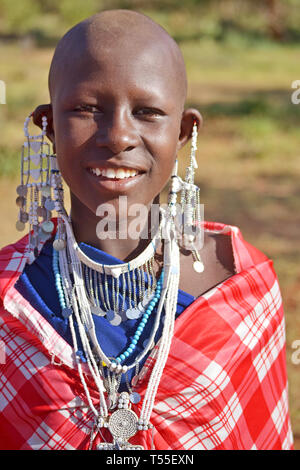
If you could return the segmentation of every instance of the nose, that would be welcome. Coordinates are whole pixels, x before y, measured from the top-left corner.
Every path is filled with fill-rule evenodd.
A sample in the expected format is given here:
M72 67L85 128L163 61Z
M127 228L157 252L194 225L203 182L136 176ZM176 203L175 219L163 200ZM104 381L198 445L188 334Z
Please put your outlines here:
M124 109L116 109L112 114L112 115L105 125L102 124L99 128L96 141L98 147L105 147L110 149L115 154L134 149L139 143L139 137L135 124L134 126L133 117Z

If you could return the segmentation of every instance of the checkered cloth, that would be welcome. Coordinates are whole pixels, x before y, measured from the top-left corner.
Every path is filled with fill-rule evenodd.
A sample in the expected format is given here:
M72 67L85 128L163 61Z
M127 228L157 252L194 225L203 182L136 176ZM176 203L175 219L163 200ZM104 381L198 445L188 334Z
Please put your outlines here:
M285 356L285 334L282 304L279 286L271 261L244 241L238 227L206 222L205 230L226 234L231 237L236 270L236 274L198 298L177 318L170 352L158 390L151 419L155 431L140 431L130 439L130 443L143 445L145 449L174 450L233 449L293 449L293 441L289 418ZM14 285L26 265L27 236L18 242L3 248L0 252L0 378L0 449L89 449L93 418L78 374L73 351L70 345L64 341L47 321L19 294ZM143 398L156 353L155 347L143 367L139 381L135 388ZM89 372L85 370L94 405L98 402L97 391ZM111 442L109 433L106 429L104 435L95 437L94 447L106 437ZM138 415L142 401L132 408Z

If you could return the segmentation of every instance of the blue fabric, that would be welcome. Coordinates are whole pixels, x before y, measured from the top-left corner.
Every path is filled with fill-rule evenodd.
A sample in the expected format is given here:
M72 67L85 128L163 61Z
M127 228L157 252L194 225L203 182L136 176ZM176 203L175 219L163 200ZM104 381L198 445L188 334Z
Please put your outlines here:
M58 296L55 285L54 275L52 267L52 259L53 251L52 242L48 240L45 244L39 256L32 265L27 265L15 285L16 289L26 298L35 309L40 312L43 316L64 339L73 347L73 343L69 327L68 320L63 318ZM127 320L123 322L118 326L112 326L106 318L93 315L97 337L101 347L108 357L116 357L128 347L141 319ZM86 254L90 258L99 263L106 264L120 264L124 262L102 251L84 243L80 243L79 246ZM133 359L144 349L143 344L150 336L156 312L156 307L150 316L137 345L134 351L129 358L124 361L124 364L132 363ZM180 315L184 309L194 301L195 297L179 289L176 316ZM78 332L76 328L79 351L83 349ZM156 335L155 342L161 336L162 328L162 323ZM135 368L132 368L127 375L130 381L135 369ZM144 363L147 356L140 362L140 368ZM124 389L124 382L120 388Z

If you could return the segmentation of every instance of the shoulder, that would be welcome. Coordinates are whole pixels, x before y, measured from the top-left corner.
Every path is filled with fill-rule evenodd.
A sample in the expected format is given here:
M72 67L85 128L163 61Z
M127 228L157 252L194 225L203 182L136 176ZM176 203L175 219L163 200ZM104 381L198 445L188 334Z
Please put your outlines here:
M202 249L199 251L204 267L204 273L196 273L193 268L193 256L191 252L181 250L181 278L180 289L181 289L197 297L234 275L259 263L268 260L268 257L249 243L245 241L238 227L217 223L209 222L205 222L204 241Z
M199 252L202 261L204 265L204 269L203 273L197 273L193 268L194 257L191 252L181 249L181 272L180 289L196 297L201 295L221 282L235 274L234 261L230 237L222 234L215 234L205 233L203 247Z

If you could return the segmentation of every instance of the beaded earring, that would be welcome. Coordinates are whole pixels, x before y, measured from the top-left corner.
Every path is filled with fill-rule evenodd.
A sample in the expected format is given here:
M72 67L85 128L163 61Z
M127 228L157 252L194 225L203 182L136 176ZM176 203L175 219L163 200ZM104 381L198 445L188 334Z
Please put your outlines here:
M204 265L199 254L199 250L203 244L202 218L200 199L200 188L194 183L195 171L198 167L196 157L198 132L197 127L197 122L194 120L192 135L191 149L189 166L186 169L185 180L183 181L177 174L177 170L178 164L176 160L173 172L171 178L171 183L168 196L168 209L169 213L174 219L179 216L180 220L181 240L181 245L186 249L192 252L194 260L193 267L196 272L200 273L204 271ZM181 201L180 205L176 203L177 199L177 193L181 190Z
M49 143L45 141L47 125L47 116L42 116L42 133L35 135L30 135L28 129L33 113L32 113L25 119L24 128L24 134L26 139L22 146L21 157L21 178L20 185L16 188L17 194L16 204L19 208L18 219L16 223L16 230L23 231L27 222L29 223L29 237L27 251L27 261L30 265L38 255L40 243L45 241L50 237L55 225L51 222L52 211L55 207L55 201L51 195L53 187L54 199L62 199L61 186L57 179L53 180L53 170L57 169L55 155L51 155Z

